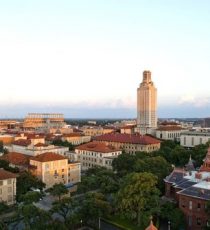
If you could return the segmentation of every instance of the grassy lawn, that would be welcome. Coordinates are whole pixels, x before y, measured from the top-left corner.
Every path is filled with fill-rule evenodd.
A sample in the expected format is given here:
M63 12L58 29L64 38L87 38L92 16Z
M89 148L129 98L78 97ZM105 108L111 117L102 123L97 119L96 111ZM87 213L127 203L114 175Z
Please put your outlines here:
M132 222L124 218L117 216L113 216L108 219L107 220L106 218L107 222L109 222L116 225L116 226L120 227L124 230L141 230L141 228L136 225Z

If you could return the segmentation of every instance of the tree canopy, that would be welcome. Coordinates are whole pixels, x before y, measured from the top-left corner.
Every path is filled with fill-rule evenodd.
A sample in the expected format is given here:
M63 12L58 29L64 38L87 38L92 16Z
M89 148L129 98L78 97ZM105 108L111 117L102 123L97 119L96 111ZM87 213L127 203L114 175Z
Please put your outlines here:
M128 216L137 221L138 226L143 226L144 224L142 221L143 216L146 214L150 214L150 216L153 212L155 213L158 211L157 208L159 205L159 191L156 187L157 182L157 178L153 174L144 172L145 173L132 173L127 175L117 195L117 201L119 209L123 214Z
M61 196L67 194L68 192L68 190L63 183L58 183L60 184L55 184L50 188L47 190L49 191L51 195L56 196L58 197L59 201L61 200Z

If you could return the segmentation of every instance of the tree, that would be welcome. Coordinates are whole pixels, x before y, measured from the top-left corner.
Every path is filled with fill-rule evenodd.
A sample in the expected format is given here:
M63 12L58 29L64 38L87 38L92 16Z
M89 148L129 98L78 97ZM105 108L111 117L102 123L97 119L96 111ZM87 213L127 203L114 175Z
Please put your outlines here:
M15 168L9 166L9 162L5 160L2 160L1 158L0 163L0 168L2 168L13 173L18 173L19 171L19 169L15 167Z
M17 200L20 201L21 201L21 197L33 188L43 190L43 189L45 186L45 184L40 180L29 172L22 172L18 178L17 176Z
M157 177L150 173L132 173L126 176L126 177L117 195L118 207L120 211L128 216L132 219L138 220L137 221L138 226L143 226L142 220L143 218L143 214L148 213L152 214L153 213L157 213L157 209L159 201L159 191L156 187L157 181Z
M103 167L94 167L89 169L88 169L85 175L83 176L82 177L81 183L79 183L78 188L78 193L84 193L88 191L95 190L101 190L99 191L105 194L112 193L113 193L117 191L119 187L119 177L111 170L109 170Z
M63 141L59 139L58 140L54 140L52 143L53 145L60 146L68 147L69 149L69 151L73 151L74 149L74 144L73 146L70 142L66 141Z
M131 155L126 153L122 153L122 154L118 156L118 157L114 159L112 163L113 169L113 170L118 172L121 176L133 171L133 167L135 163L136 159L136 156L135 155Z
M38 202L42 197L42 196L40 192L32 191L28 191L26 194L22 195L20 199L25 203L23 204L32 204L34 201L35 203Z
M0 229L3 230L8 230L8 228L6 224L5 224L3 220L1 220L0 223Z
M54 202L51 210L49 211L52 213L56 213L63 217L65 224L67 220L67 218L71 218L76 211L75 210L76 206L77 208L77 204L76 202L72 200L73 199L69 197L65 197L63 198L59 201Z
M28 205L23 205L19 206L17 213L17 216L19 220L18 222L21 223L21 221L23 221L25 229L29 229L36 230L36 229L43 230L47 229L48 224L51 222L51 216L47 212L42 210L38 208L32 204L26 204Z
M109 203L106 199L104 195L101 193L94 192L90 192L86 194L81 204L81 208L80 211L82 220L87 223L91 223L93 224L97 223L99 217L104 216L102 217L106 217L111 211L111 207Z
M176 205L170 202L167 202L161 206L161 207L160 217L165 220L170 221L172 229L176 230L180 229L180 227L184 229L185 225L185 222L184 215L180 209L176 207Z
M9 208L7 204L3 202L0 202L0 214L6 213L4 212L7 211Z
M137 160L134 166L135 171L138 172L148 172L152 173L157 176L158 180L158 188L162 190L163 192L164 188L164 185L163 180L172 170L172 168L170 164L164 158L160 156L155 156L157 157L147 157L142 160L140 159Z
M47 190L49 191L51 195L56 196L58 197L59 201L61 200L61 196L68 193L68 189L66 188L64 184L60 183L59 184L55 184L49 189Z
M4 152L4 148L3 141L0 141L0 153L3 153Z

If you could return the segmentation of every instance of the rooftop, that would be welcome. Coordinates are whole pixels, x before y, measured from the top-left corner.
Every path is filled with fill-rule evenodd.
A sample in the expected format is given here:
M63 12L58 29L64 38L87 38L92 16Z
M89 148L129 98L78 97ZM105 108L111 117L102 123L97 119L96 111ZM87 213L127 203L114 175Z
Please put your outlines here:
M11 144L22 146L26 146L25 147L30 145L31 144L31 140L20 139L15 141Z
M0 158L1 159L7 161L12 164L17 165L27 165L29 164L29 160L31 157L27 155L21 153L15 152L12 152L8 153L4 155L1 157Z
M3 169L0 169L0 180L4 180L12 178L16 178L17 177L16 174L10 172Z
M95 152L106 153L117 151L120 151L120 149L118 149L112 146L108 145L107 144L94 141L92 142L91 142L81 145L77 147L76 148L76 149L81 150L91 151Z
M95 140L98 141L116 142L125 143L136 144L147 145L154 144L158 144L161 142L155 138L151 137L151 136L136 134L128 134L112 133L108 133L110 134L106 134L96 137Z
M178 126L161 126L156 130L163 131L179 131L184 129Z
M31 158L30 160L32 160L40 162L47 162L54 161L63 160L67 159L67 158L61 155L54 153L50 152L46 152L46 153L41 154Z

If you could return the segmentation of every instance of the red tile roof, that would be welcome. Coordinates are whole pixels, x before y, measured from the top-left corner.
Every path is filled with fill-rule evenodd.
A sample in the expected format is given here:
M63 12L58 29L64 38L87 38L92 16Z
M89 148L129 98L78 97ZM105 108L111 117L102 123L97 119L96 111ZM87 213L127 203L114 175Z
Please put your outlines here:
M12 143L15 145L25 146L29 146L31 144L31 140L20 139L15 141Z
M171 125L175 126L179 126L180 124L172 121L168 122L170 121L162 121L164 122L160 123L160 125L164 125L167 126Z
M107 153L111 152L120 151L120 149L118 149L112 146L108 145L107 144L94 141L92 142L90 142L76 147L76 149L81 150L92 151L94 152Z
M64 134L63 137L78 137L85 136L79 133L70 133L68 134Z
M156 130L163 131L179 131L184 129L179 126L161 126Z
M135 134L128 134L112 133L108 133L110 134L106 134L96 137L95 140L98 141L116 142L122 143L139 144L143 145L158 144L161 142L155 138L151 137L151 136Z
M0 169L0 180L4 180L12 178L16 178L17 177L16 174L10 172L3 169Z
M69 159L61 155L54 153L50 152L46 152L46 153L41 154L31 158L30 160L38 161L41 162L45 162L54 161L67 159Z
M120 127L120 129L132 129L136 127L136 125L128 125Z
M7 154L6 154L1 157L0 158L1 159L5 160L12 164L17 165L27 165L29 164L29 160L31 157L27 155L15 152L11 152Z
M49 145L42 143L37 143L37 144L33 146L37 147L47 147Z
M144 230L158 230L153 224L152 220L150 223L150 225Z
M41 139L45 137L44 135L38 134L24 134L27 138L28 139Z

